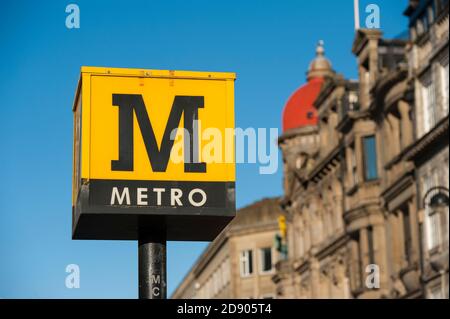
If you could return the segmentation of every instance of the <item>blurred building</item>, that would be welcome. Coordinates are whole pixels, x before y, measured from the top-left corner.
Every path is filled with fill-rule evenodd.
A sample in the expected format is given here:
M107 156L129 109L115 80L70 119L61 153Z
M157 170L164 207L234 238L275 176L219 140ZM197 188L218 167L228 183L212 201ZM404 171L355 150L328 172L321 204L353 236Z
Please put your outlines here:
M352 50L357 62L358 80L350 80L334 71L331 63L325 56L324 44L320 42L306 75L306 83L293 93L283 111L283 132L278 141L283 157L284 181L284 196L280 199L264 200L239 211L238 216L206 250L172 296L176 298L449 298L449 131L449 76L448 72L449 0L410 0L405 14L409 19L409 39L384 39L380 30L359 28L356 32ZM279 254L274 249L274 237L285 232L278 229L277 220L280 214L285 217L287 228Z
M279 204L279 199L265 199L239 210L236 217L212 243L206 249L173 294L171 298L182 299L191 299L198 298L205 299L218 298L222 299L235 298L245 299L250 298L275 298L275 285L271 279L274 273L274 265L278 260L279 256L274 247L274 239L278 229L278 223L277 218L282 214Z
M283 154L284 164L284 182L285 196L281 201L288 223L287 237L288 257L277 264L277 272L273 279L277 286L277 298L320 298L335 297L346 298L350 293L349 279L346 272L348 261L347 246L349 242L343 223L343 187L340 179L342 167L341 159L340 138L336 130L329 130L328 126L335 128L339 121L337 101L353 98L353 103L346 108L357 108L357 83L347 81L333 71L330 63L324 56L323 44L319 42L316 59L312 61L307 76L308 82L296 91L286 104L283 114L283 134L279 139L279 144ZM292 109L297 109L298 115L294 124L288 116ZM314 107L320 96L324 106Z
M405 13L410 17L411 41L383 39L380 30L357 30L352 50L357 59L359 77L357 81L348 80L333 71L330 62L324 56L323 43L318 44L316 59L311 63L307 76L308 83L295 92L286 105L283 115L283 134L278 138L284 161L284 184L285 194L281 202L288 224L287 237L288 253L287 258L278 262L273 280L277 285L277 298L448 298L448 170L449 166L448 137L448 1L411 1ZM438 198L439 210L424 198L432 189L431 198Z
M408 81L414 89L414 96L415 106L413 111L415 140L413 144L406 154L406 158L414 163L416 170L416 179L418 184L419 206L421 210L421 228L423 260L423 271L421 275L425 296L431 298L448 298L449 268L449 222L448 215L449 161L449 48L449 0L419 1L410 1L405 13L408 17L411 41L408 51L409 68L408 73ZM446 192L447 197L444 209L437 209L430 206L428 199L437 199L441 191Z

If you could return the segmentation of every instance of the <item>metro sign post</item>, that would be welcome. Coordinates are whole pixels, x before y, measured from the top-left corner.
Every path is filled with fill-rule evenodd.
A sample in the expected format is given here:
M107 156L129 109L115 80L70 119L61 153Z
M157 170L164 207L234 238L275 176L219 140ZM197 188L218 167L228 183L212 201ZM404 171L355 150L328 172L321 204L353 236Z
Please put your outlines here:
M166 240L202 241L214 239L235 216L235 178L234 137L225 141L228 129L234 131L234 73L223 73L83 67L73 106L74 118L74 157L72 211L72 239L125 240L139 240L139 297L144 298L164 298L166 289ZM227 160L221 161L203 160L202 155L202 132L209 129L219 131L222 138L220 151L226 154Z

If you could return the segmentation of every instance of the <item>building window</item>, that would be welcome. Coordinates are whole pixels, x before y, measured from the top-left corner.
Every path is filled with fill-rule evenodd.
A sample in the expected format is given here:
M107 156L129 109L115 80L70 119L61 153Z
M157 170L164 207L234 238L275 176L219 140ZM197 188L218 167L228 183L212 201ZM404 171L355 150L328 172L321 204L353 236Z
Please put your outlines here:
M241 251L240 260L240 265L241 277L247 277L253 274L253 254L252 250L246 250L242 252Z
M365 180L368 181L374 180L378 178L377 160L376 141L375 136L368 136L363 139L364 154L365 176Z
M430 234L429 238L430 242L429 245L429 249L432 250L436 249L440 244L440 237L441 239L440 232L441 225L440 221L440 217L438 213L433 211L429 213L429 228Z
M357 111L360 109L359 104L359 98L356 92L350 92L348 98L349 107L348 111Z
M260 256L261 260L260 265L260 272L263 273L269 273L271 272L273 268L272 255L272 248L270 247L266 247L268 248L264 248L260 249Z
M365 65L365 67L363 67L363 72L361 77L363 80L363 82L361 86L361 90L363 94L361 97L361 101L360 102L363 106L367 108L369 104L370 97L371 79L371 75L370 75L368 62L366 60Z
M425 134L431 130L434 126L436 122L436 106L435 89L435 85L431 80L424 84L422 90L423 104L423 109L422 107L423 113L423 134Z
M364 268L362 256L360 244L360 234L358 230L350 235L350 246L351 254L350 271L351 277L350 275L351 290L358 290L363 287L363 279L365 275L363 271Z
M416 25L417 35L420 36L424 33L424 28L421 20L417 20Z
M439 212L431 210L432 209L428 206L425 207L426 222L427 244L428 250L432 251L436 249L441 243L442 234L441 233L441 220ZM434 170L424 177L423 181L422 190L424 194L430 189L439 184L437 183L439 176L437 170Z
M373 229L370 225L367 230L368 242L368 252L369 264L375 264L375 257L374 244Z
M442 84L443 108L443 112L444 116L448 115L449 111L449 65L448 62L445 66L441 66L441 78Z
M409 265L412 261L412 241L411 224L409 208L407 204L401 208L402 213L404 240L404 247L405 259Z
M357 161L355 145L353 144L350 149L350 157L351 164L350 162L351 168L351 172L352 176L353 184L352 186L356 186L359 182L358 174L357 169Z
M417 32L415 26L413 26L410 28L410 32L411 40L414 41L417 39Z
M426 31L427 33L429 29L429 25L428 16L425 12L420 19L421 19L423 30L424 34Z
M435 20L436 14L434 2L434 0L430 6L429 6L427 10L428 12L428 17L429 25L433 24Z
M437 12L438 14L442 12L440 11L443 11L448 4L449 1L447 0L437 0Z

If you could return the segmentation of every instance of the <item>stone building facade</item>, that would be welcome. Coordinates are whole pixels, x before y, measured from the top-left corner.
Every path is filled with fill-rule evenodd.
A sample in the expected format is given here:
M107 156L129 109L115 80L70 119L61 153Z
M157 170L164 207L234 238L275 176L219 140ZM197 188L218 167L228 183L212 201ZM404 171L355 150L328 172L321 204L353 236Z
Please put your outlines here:
M282 214L278 198L273 199L265 199L238 211L237 216L224 230L206 249L173 294L171 298L180 299L205 299L218 298L222 299L275 298L275 285L271 279L275 271L274 266L280 255L274 250L274 238L278 231L278 217Z
M449 185L449 78L449 0L434 0L432 1L410 1L405 13L408 17L411 40L408 50L409 69L408 74L408 82L414 89L414 123L415 141L405 156L415 164L419 198L418 204L421 216L420 225L422 240L423 264L422 275L424 295L428 298L448 298L449 268L449 213L448 206L440 211L436 211L427 206L425 196L431 188L442 187L448 191Z
M265 200L238 211L238 216L206 250L175 292L173 298L449 298L449 218L448 199L449 177L449 76L448 72L449 0L410 0L404 14L409 18L410 39L384 39L380 30L362 29L356 31L352 51L357 60L358 80L350 80L335 72L325 54L323 42L317 46L316 55L307 72L307 82L290 96L283 112L283 132L278 141L283 156L284 194L280 200ZM273 247L274 236L279 233L277 219L280 214L285 216L287 227L285 242L288 252L286 256L278 254ZM433 208L430 199L436 192L445 192L444 207Z
M322 43L318 47L316 59L311 63L307 78L308 82L293 95L286 105L283 120L283 135L278 139L284 162L284 184L285 194L280 203L288 221L288 257L278 262L273 280L277 285L277 298L448 298L448 196L446 209L434 212L422 200L432 186L448 189L448 1L434 0L430 1L411 1L405 13L410 19L411 40L384 39L379 30L357 30L352 50L357 59L359 77L357 81L348 80L333 71L330 62L325 58ZM310 90L311 83L321 83L319 91ZM297 124L285 115L298 113ZM309 121L305 121L301 114L309 114Z

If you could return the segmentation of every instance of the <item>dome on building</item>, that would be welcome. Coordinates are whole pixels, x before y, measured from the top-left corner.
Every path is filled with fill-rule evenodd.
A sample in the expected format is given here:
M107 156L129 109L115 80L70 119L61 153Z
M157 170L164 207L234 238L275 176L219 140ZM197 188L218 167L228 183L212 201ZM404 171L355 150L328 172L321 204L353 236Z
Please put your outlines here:
M332 75L333 72L331 62L325 57L324 42L319 40L316 50L316 57L310 64L307 76L308 81L314 78L320 77L324 78L324 77Z
M333 74L332 66L329 60L324 57L324 50L323 41L319 41L316 50L316 58L311 63L307 75L308 82L294 92L287 102L283 112L283 131L305 126L316 125L317 123L317 112L313 105L319 93L325 78Z

